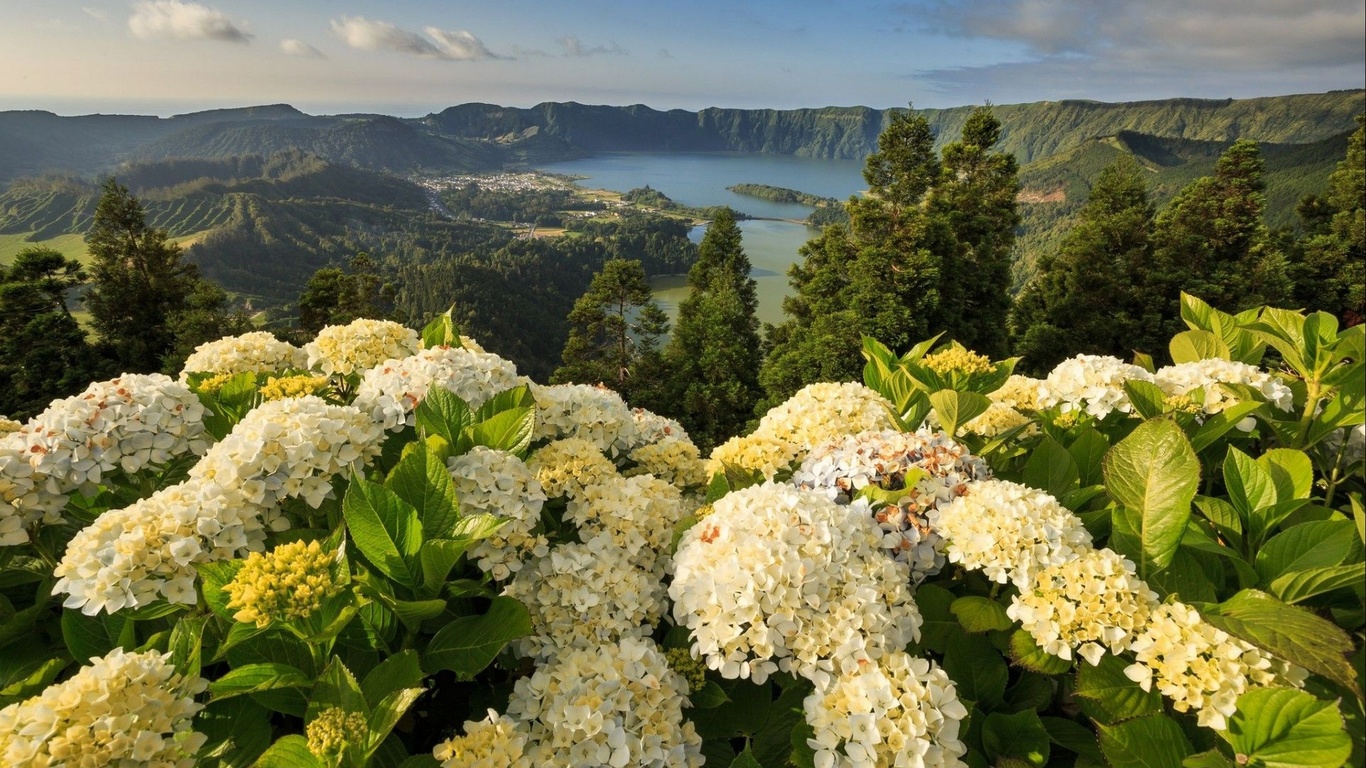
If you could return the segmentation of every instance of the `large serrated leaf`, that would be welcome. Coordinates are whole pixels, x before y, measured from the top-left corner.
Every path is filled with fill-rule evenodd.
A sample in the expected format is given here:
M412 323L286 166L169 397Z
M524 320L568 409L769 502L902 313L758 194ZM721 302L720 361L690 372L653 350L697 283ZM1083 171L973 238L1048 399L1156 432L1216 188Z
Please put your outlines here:
M1361 549L1361 544L1355 539L1353 522L1344 520L1323 520L1307 522L1292 526L1268 540L1258 552L1254 564L1261 577L1268 582L1286 573L1308 569L1342 565L1355 553Z
M987 411L991 404L990 398L974 392L961 392L946 389L929 394L929 401L944 431L951 436L956 434L963 425Z
M465 430L473 421L473 415L467 403L456 395L438 384L433 384L415 410L415 417L418 428L425 434L439 436L449 444L456 454L464 453L468 448L468 443L464 435Z
M390 656L367 673L359 685L366 702L378 702L394 692L404 688L415 688L421 686L424 674L420 666L418 655L416 651L409 649Z
M1144 557L1140 567L1145 570L1148 562L1160 569L1170 563L1180 545L1191 511L1191 503L1199 486L1200 474L1199 462L1185 434L1175 422L1165 419L1153 419L1142 424L1106 454L1104 464L1106 487L1111 496L1128 511L1132 525L1138 536Z
M1126 661L1106 653L1097 665L1079 664L1074 694L1084 700L1083 708L1089 716L1101 723L1113 724L1162 712L1162 698L1157 690L1144 690L1125 674Z
M1238 765L1254 765L1269 768L1334 768L1343 764L1351 753L1352 745L1337 704L1319 700L1304 691L1282 688L1255 688L1239 697L1236 711L1230 720L1228 729L1218 733L1234 748Z
M1174 336L1169 344L1169 352L1174 363L1181 364L1216 358L1229 359L1230 352L1223 340L1210 331L1200 330L1189 330Z
M1056 498L1060 498L1080 485L1080 470L1071 453L1053 438L1045 436L1032 451L1024 466L1022 479L1025 484L1044 491Z
M465 433L471 445L478 445L522 456L530 444L535 428L536 408L532 406L515 408L500 412L467 428Z
M1050 751L1050 740L1047 732L1037 713L1031 709L1013 714L995 712L988 714L982 725L982 742L987 755L996 765L1009 759L1013 764L1033 766L1040 768L1048 763Z
M1315 568L1287 573L1272 581L1268 587L1270 592L1287 603L1294 604L1334 590L1361 584L1366 580L1366 563L1359 562L1351 565Z
M980 633L1010 629L1013 625L1004 607L995 601L985 597L975 596L967 596L954 600L950 607L951 612L956 616L961 626L969 633Z
M424 666L429 669L446 669L454 671L459 679L471 679L486 667L506 644L531 632L531 620L526 608L518 600L500 595L492 600L487 612L480 616L467 616L456 619L441 629L430 641L424 659Z
M1193 749L1177 721L1164 715L1156 714L1114 725L1098 725L1100 747L1111 768L1181 768L1184 758L1192 753Z
M385 575L410 588L417 586L419 566L417 559L422 543L422 526L417 510L392 491L354 475L343 499L343 513L354 544L370 562Z
M443 461L421 441L414 441L385 481L386 486L416 510L421 521L424 538L445 537L458 518L456 495L452 480Z
M298 735L288 735L281 738L269 747L254 764L254 768L323 768L324 764L309 751L305 737Z
M313 681L305 672L293 666L277 663L260 663L241 666L231 670L209 684L208 690L212 700L219 700L245 694L281 688L300 688L310 686Z
M953 642L944 654L943 669L955 682L960 697L976 703L984 709L990 709L1002 704L1009 677L1008 668L1000 653L986 637L981 635L966 635Z

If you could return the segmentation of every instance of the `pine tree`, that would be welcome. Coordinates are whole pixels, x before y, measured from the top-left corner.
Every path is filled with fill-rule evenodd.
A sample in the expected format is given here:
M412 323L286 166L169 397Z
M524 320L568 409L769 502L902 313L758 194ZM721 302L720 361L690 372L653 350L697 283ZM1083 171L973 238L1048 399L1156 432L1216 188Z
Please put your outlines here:
M161 370L164 357L174 349L177 340L168 322L174 313L184 310L198 280L197 268L183 260L180 246L169 241L167 231L148 226L142 204L112 177L105 182L92 225L85 238L91 258L91 288L84 300L100 339L113 350L114 356L122 371L147 373Z
M301 330L311 337L327 325L343 325L360 318L399 320L394 310L395 291L392 285L384 283L374 260L363 251L352 257L344 269L337 267L321 267L311 276L298 302L299 324Z
M576 301L568 319L571 329L562 354L562 364L551 377L552 383L571 383L602 384L615 390L633 404L659 387L659 340L668 328L667 317L653 300L642 264L639 260L613 259L606 261L592 280L587 291Z
M1023 357L1021 369L1041 374L1068 357L1081 353L1128 357L1134 349L1133 340L1144 333L1131 296L1131 287L1142 282L1151 266L1151 235L1154 213L1139 164L1127 155L1100 172L1073 229L1067 234L1057 253L1041 259L1036 275L1020 294L1009 321L1016 340L1015 353Z
M1307 309L1328 311L1347 324L1357 324L1366 319L1366 117L1358 116L1358 128L1349 139L1347 154L1330 175L1326 197L1307 197L1297 208L1306 235L1295 247L1291 259L1291 272L1294 283L1294 304Z
M692 438L704 451L741 432L751 416L761 393L758 380L761 351L758 331L756 283L750 276L751 264L742 247L740 230L731 209L725 208L718 211L700 243L698 260L689 271L690 295L680 304L678 321L664 355L673 405L672 414L678 417Z

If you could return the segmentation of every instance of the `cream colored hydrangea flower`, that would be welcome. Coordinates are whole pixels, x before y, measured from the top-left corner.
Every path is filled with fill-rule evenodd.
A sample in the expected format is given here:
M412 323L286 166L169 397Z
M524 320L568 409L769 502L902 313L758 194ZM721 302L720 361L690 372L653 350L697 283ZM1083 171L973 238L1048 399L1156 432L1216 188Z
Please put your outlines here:
M623 637L641 637L650 633L665 609L665 589L658 574L637 564L630 553L613 542L609 534L603 533L588 537L584 542L562 544L552 548L547 556L526 564L505 588L504 593L521 601L531 614L532 634L514 642L519 654L542 660L559 656L569 649L590 647L615 641Z
M433 757L441 762L442 768L534 768L525 755L528 733L523 724L489 709L487 717L480 721L467 721L464 725L465 734L438 744L433 750Z
M129 653L117 647L102 658L96 657L67 681L50 686L37 696L0 709L0 764L7 766L161 766L165 768L192 768L207 737L193 730L192 718L202 707L192 697L205 689L205 680L178 675L169 659L169 655L155 652Z
M1009 430L1033 422L1030 417L1008 406L993 401L986 411L963 424L962 428L966 433L988 438L993 438ZM1039 430L1036 427L1024 430L1023 435L1035 434ZM937 416L932 412L929 418L937 424Z
M520 381L514 364L496 355L462 348L442 346L423 350L409 357L384 361L366 372L357 389L354 404L388 429L396 431L416 423L415 409L433 385L438 385L460 397L472 410L477 409L497 393L516 387Z
M1062 362L1054 369L1039 387L1039 402L1044 407L1060 406L1063 412L1084 411L1097 418L1102 418L1115 410L1129 414L1133 408L1123 387L1127 380L1138 380L1154 383L1154 375L1139 366L1128 364L1115 357L1088 355L1079 355Z
M525 753L528 763L535 766L598 766L654 768L697 768L703 764L700 738L682 710L690 705L683 691L686 684L670 669L663 656L650 639L623 638L620 642L574 650L538 668L531 676L518 679L508 705L508 716L523 723L529 736Z
M656 442L648 443L629 452L630 461L637 462L637 466L626 474L651 474L682 489L696 488L706 485L709 479L706 464L702 461L698 448L685 437L666 437Z
M268 552L250 554L237 574L223 589L229 597L227 607L235 610L234 617L238 622L253 623L260 629L276 621L288 621L304 619L321 609L324 600L340 593L345 587L334 580L333 572L338 553L325 550L319 541L296 541L280 545Z
M892 768L896 766L922 766L929 768L966 765L959 759L968 751L959 737L959 730L969 711L958 699L954 683L943 670L927 660L910 656L899 650L887 654L879 663L866 665L835 678L830 685L808 694L803 704L806 719L816 735L806 741L816 752L814 765L824 768Z
M327 707L319 712L306 727L307 749L316 757L325 759L338 757L348 746L359 746L368 733L368 723L364 713L348 711L338 707Z
M1038 411L1043 407L1040 402L1040 387L1045 383L1041 380L1018 374L1012 374L999 389L988 394L989 398L995 403L1009 407L1016 410L1029 412Z
M62 521L61 513L69 497L61 491L60 484L35 471L29 460L29 454L22 436L16 432L0 437L0 547L26 544L30 539L29 530L40 523L57 524Z
M772 480L779 474L792 468L803 452L799 446L789 441L764 434L757 434L733 437L713 450L705 466L707 478L724 473L726 464L750 472L757 472L767 480Z
M684 534L675 553L674 576L669 591L677 624L691 630L694 651L726 679L749 678L761 683L778 670L802 675L820 684L871 661L918 638L921 619L909 590L909 567L888 557L881 548L882 534L863 501L842 507L818 492L768 482L728 494L713 505L714 512Z
M0 437L19 431L24 426L21 422L0 416Z
M533 453L528 461L528 465L535 474L548 498L566 497L572 498L581 493L584 487L597 484L618 474L615 465L605 457L596 444L580 438L566 438L551 442Z
M206 489L193 483L183 483L160 491L125 508L107 511L73 537L53 574L58 577L53 594L67 594L63 605L90 615L141 606L162 598L174 604L194 604L197 599L194 564L233 558L262 547L269 521L263 516L263 510L212 489Z
M279 340L269 332L258 331L235 336L228 336L199 345L185 361L180 375L182 382L191 373L237 374L247 372L253 373L308 368L308 356L305 351L291 344Z
M938 572L944 563L942 538L928 525L928 513L964 493L969 483L992 475L985 462L943 433L924 431L909 434L886 429L842 437L815 446L791 480L800 487L818 490L839 503L848 503L869 485L889 490L904 490L906 473L916 468L927 472L914 489L895 504L871 504L874 518L883 532L882 546L911 567L914 582Z
M1011 619L1019 622L1045 652L1066 660L1072 660L1074 649L1092 665L1098 664L1106 649L1115 655L1127 651L1136 633L1146 627L1151 613L1159 604L1158 595L1136 576L1133 563L1107 548L1082 553L1076 560L1038 570L1032 587L1014 597L1006 612Z
M1147 691L1156 685L1158 690L1171 701L1174 709L1180 712L1194 711L1201 726L1223 731L1227 726L1227 718L1234 714L1238 697L1251 687L1277 685L1301 686L1307 674L1304 670L1273 658L1242 640L1235 638L1203 621L1195 609L1179 602L1157 607L1151 614L1148 624L1130 645L1137 661L1126 669L1126 675Z
M1294 397L1290 388L1278 378L1250 364L1214 358L1168 366L1160 369L1155 374L1156 384L1170 396L1184 396L1198 389L1203 389L1203 401L1198 404L1206 415L1217 414L1240 400L1234 395L1219 384L1234 384L1246 386L1261 393L1268 401L1281 410L1288 412L1292 410Z
M309 367L329 375L336 374L362 373L388 360L404 358L417 353L420 348L420 340L417 332L392 321L359 319L346 325L324 327L315 339L304 347Z
M675 438L686 441L691 442L690 438L683 426L676 420L652 412L642 408L633 408L632 413L634 425L634 438L629 447L633 448L659 442L666 438Z
M989 579L999 583L1013 583L1022 590L1029 589L1037 572L1048 567L1068 562L1091 550L1091 536L1076 516L1046 493L1020 484L992 479L970 484L964 495L930 513L930 523L948 543L946 551L949 561L973 570L982 570Z
M605 532L617 546L627 551L634 562L647 570L666 563L674 526L684 515L682 496L678 488L658 478L646 474L626 478L616 476L604 478L601 482L587 486L568 502L565 517L575 523L582 535L589 536Z
M858 383L815 383L807 386L762 417L755 434L784 440L805 449L820 443L849 434L894 428L890 403L878 393Z
M550 386L533 385L532 389L537 403L537 422L534 440L570 438L584 439L596 445L601 452L614 457L627 451L636 444L636 420L632 411L617 393L603 387L573 384Z
M491 536L476 543L468 552L483 571L500 581L505 580L518 571L526 558L545 556L548 551L548 539L537 531L540 525L542 508L547 498L532 469L514 455L482 446L475 446L467 454L450 458L447 465L459 499L461 515L490 514L507 522Z
M302 397L310 395L320 395L329 385L328 377L303 374L290 376L273 376L258 390L263 401L270 401Z
M332 476L358 469L381 451L383 429L356 407L332 405L313 395L264 403L248 413L224 440L214 446L189 473L193 482L220 487L224 493L256 507L270 508L287 498L302 498L315 509L332 493Z

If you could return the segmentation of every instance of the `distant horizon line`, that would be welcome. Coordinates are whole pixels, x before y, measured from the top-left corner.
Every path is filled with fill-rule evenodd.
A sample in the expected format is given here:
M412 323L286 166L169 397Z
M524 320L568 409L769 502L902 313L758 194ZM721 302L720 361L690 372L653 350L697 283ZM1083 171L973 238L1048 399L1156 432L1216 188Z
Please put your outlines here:
M411 111L387 112L352 110L309 112L288 102L257 103L234 106L212 106L184 111L165 109L146 112L126 111L104 111L82 112L73 104L67 107L0 107L0 114L29 112L50 114L62 118L97 117L138 117L171 119L215 112L235 112L256 109L288 107L306 117L380 116L402 119L418 119L438 114L450 108L471 105L486 105L509 109L533 109L548 104L572 104L589 107L622 108L641 107L658 112L683 112L698 113L710 110L733 110L786 112L831 109L865 109L876 111L907 108L899 105L883 107L859 104L792 107L729 107L715 105L693 109L678 107L658 107L642 102L624 104L590 103L568 98L564 100L543 100L527 106L522 106L475 100L451 103L444 107L419 114ZM1156 98L1114 101L1076 97L1005 103L983 102L986 106L1001 107L1055 103L1137 104L1180 100L1218 102L1241 101L1358 92L1366 93L1366 84L1357 87L1240 97L1172 96ZM968 103L944 107L916 107L912 102L911 107L917 111L946 111L984 105ZM167 107L181 100L128 100ZM83 101L100 102L99 98L73 99L58 97L57 101L79 102Z

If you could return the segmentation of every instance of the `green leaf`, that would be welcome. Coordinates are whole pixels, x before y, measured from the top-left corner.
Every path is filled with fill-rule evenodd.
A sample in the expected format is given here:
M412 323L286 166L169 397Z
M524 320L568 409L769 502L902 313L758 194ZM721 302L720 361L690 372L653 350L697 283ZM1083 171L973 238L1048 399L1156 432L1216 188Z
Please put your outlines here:
M115 631L112 638L104 616L86 616L78 611L63 610L60 617L60 627L65 644L72 658L82 663L93 657L102 657L118 645L117 639L119 631ZM121 617L107 617L116 621L120 629L125 620Z
M396 599L392 601L391 608L397 617L407 626L416 630L423 622L434 619L442 615L447 607L447 602L443 599L407 600Z
M536 407L532 406L503 411L469 427L466 431L470 443L523 456L531 441L535 428Z
M1287 573L1272 581L1268 588L1271 593L1288 603L1298 603L1315 596L1346 587L1358 585L1366 581L1366 563L1359 562L1351 565L1315 568Z
M1072 720L1056 717L1043 716L1040 719L1050 739L1053 743L1079 755L1099 762L1103 760L1096 734L1085 726Z
M1074 694L1080 699L1084 712L1100 723L1113 724L1162 712L1162 697L1156 689L1146 691L1125 675L1126 661L1107 653L1102 658L1098 665L1093 666L1088 663L1079 664Z
M943 668L955 682L960 697L977 704L986 711L1002 704L1009 676L1008 669L1000 653L986 637L981 635L967 635L952 643L944 654Z
M1223 473L1230 501L1244 517L1253 521L1257 520L1256 510L1275 505L1278 501L1276 485L1269 472L1249 456L1235 448L1230 446L1223 465Z
M1110 444L1103 434L1091 427L1086 427L1073 441L1068 449L1079 471L1079 484L1083 487L1098 485L1103 483L1103 462L1105 453L1109 450Z
M1213 331L1213 316L1219 312L1201 299L1185 292L1180 292L1180 315L1182 319L1191 330Z
M1065 660L1046 652L1039 647L1029 632L1021 629L1012 633L1010 640L1010 655L1013 662L1027 670L1046 675L1059 675L1071 669L1073 665L1072 661Z
M982 728L982 741L987 757L997 764L1004 760L1011 760L1016 764L1036 766L1043 766L1047 764L1050 752L1050 742L1048 734L1037 713L1031 709L1014 714L991 713L985 718Z
M526 608L518 600L500 595L492 600L487 613L481 616L467 616L456 619L441 629L431 640L424 658L425 666L430 669L446 669L454 671L459 679L471 679L488 665L502 648L510 641L531 633L531 620Z
M1098 725L1100 747L1111 768L1180 768L1185 757L1192 753L1192 747L1177 721L1160 714L1131 720L1115 725Z
M1336 703L1319 700L1306 692L1283 688L1254 688L1239 697L1236 711L1230 720L1228 729L1219 733L1237 753L1237 764L1282 768L1318 767L1331 768L1344 764L1352 750L1351 741Z
M1211 416L1197 429L1191 439L1192 446L1197 453L1204 451L1248 416L1265 409L1265 404L1257 401L1243 401L1231 405L1218 413Z
M449 531L459 518L454 485L444 463L422 441L413 441L404 452L403 456L385 481L385 486L416 510L421 521L424 538L431 539L449 535Z
M730 768L764 768L753 755L748 744L747 744L744 750L730 764Z
M953 593L935 584L922 584L916 592L916 600L923 619L920 644L923 648L943 654L952 642L963 635L962 628L951 611L951 606L955 599Z
M967 632L975 634L1010 629L1014 624L1006 613L1006 609L994 600L978 596L969 596L955 599L950 608L951 612L957 617L959 622Z
M529 386L524 384L499 392L479 407L474 415L474 423L482 422L500 413L511 410L527 408L536 408L536 399Z
M1221 604L1196 606L1205 621L1266 651L1277 658L1293 662L1340 685L1360 697L1361 693L1355 674L1347 660L1353 646L1347 634L1331 622L1303 609L1288 605L1263 592L1249 589L1241 591Z
M230 597L224 590L225 585L231 582L243 565L242 560L232 560L195 564L200 577L201 592L209 608L218 616L230 622L235 622L234 612L226 607Z
M389 657L366 674L359 686L366 702L378 702L396 691L406 688L417 688L421 686L424 675L420 667L417 651L407 649Z
M708 709L718 707L730 700L721 687L708 679L700 690L690 692L689 699L694 707L700 709Z
M448 310L438 315L424 327L421 335L423 348L427 349L440 346L453 346L461 344L459 329L453 319L454 304Z
M208 687L211 700L218 700L240 695L282 688L300 688L310 686L313 681L306 673L296 667L278 663L257 663L241 666L230 670L221 677L211 682Z
M985 412L991 406L991 400L985 396L974 392L960 392L953 390L940 390L929 395L929 400L939 420L944 432L953 437L962 425Z
M470 445L464 435L465 429L473 423L473 415L467 403L453 393L438 384L434 384L428 391L420 404L415 408L415 417L418 428L425 434L439 436L449 444L456 454L464 453Z
M324 768L324 764L308 750L306 737L295 734L282 737L268 748L254 764L254 768Z
M202 660L202 637L207 617L200 615L184 617L175 623L171 631L169 646L172 663L181 674L187 677L199 677Z
M1210 750L1185 757L1182 763L1183 768L1235 768L1235 763L1217 750Z
M269 722L270 711L246 697L236 697L208 704L194 720L195 730L205 734L207 742L197 755L201 764L211 764L223 768L246 768L271 746L272 730Z
M1215 358L1229 359L1230 355L1229 349L1222 340L1211 332L1202 330L1191 330L1180 333L1173 337L1169 345L1169 351L1174 363L1180 364Z
M1277 501L1308 498L1313 486L1313 467L1311 459L1304 451L1286 448L1274 448L1267 451L1256 459L1257 464L1267 471L1271 477L1275 488Z
M1235 507L1223 499L1215 497L1198 496L1195 500L1195 506L1207 520L1214 524L1222 536L1235 541L1241 541L1244 521Z
M419 554L424 593L428 595L437 595L453 568L463 556L469 545L468 541L440 538L424 542Z
M410 588L417 586L417 558L422 542L421 524L417 510L392 491L354 474L343 499L343 513L354 542L363 555L385 575Z
M371 754L377 749L407 711L426 690L420 687L396 689L377 703L368 718L369 733L366 753Z
M1070 452L1051 437L1045 436L1039 444L1034 448L1024 466L1022 479L1025 484L1044 491L1058 499L1074 488L1079 486L1080 471Z
M1107 453L1104 462L1105 485L1111 496L1128 511L1132 525L1138 535L1145 559L1160 569L1170 563L1178 548L1190 515L1191 503L1199 486L1200 474L1199 462L1184 433L1175 422L1165 419L1155 419L1143 423Z
M1162 415L1166 410L1166 393L1159 387L1153 383L1137 379L1132 379L1124 382L1124 389L1137 414L1145 419L1151 419Z
M1354 523L1344 520L1321 520L1291 526L1267 541L1256 555L1255 566L1264 581L1269 582L1289 572L1343 565L1352 555L1361 551L1361 545L1354 535Z
M345 711L366 714L369 710L369 706L359 685L354 676L341 660L334 656L329 661L326 667L313 686L308 705L306 718L309 723L321 712L329 708L339 708Z
M1282 309L1267 307L1258 321L1247 325L1247 329L1264 342L1277 350L1288 365L1303 378L1313 377L1313 372L1305 355L1305 317L1300 313Z

